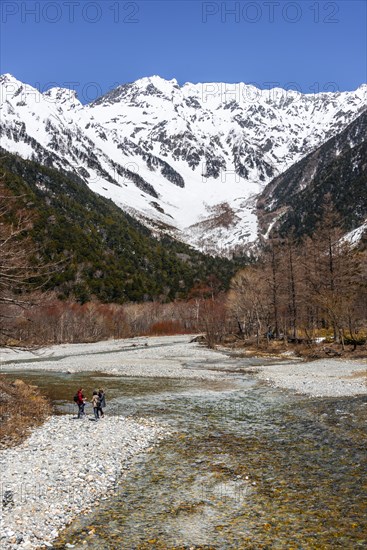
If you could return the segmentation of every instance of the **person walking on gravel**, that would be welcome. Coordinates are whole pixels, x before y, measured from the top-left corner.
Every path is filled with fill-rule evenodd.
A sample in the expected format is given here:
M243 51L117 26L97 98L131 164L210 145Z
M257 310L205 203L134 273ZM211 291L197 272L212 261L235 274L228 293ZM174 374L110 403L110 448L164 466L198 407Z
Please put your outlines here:
M79 387L76 398L77 396L76 402L78 406L78 418L80 418L85 415L84 406L85 408L85 399L83 393L83 389Z
M103 389L100 389L98 392L99 400L98 413L102 416L100 417L104 417L104 412L103 410L106 406L105 394Z
M99 417L98 414L99 407L100 405L100 398L99 398L97 390L94 390L93 393L92 399L92 403L95 419L97 421Z

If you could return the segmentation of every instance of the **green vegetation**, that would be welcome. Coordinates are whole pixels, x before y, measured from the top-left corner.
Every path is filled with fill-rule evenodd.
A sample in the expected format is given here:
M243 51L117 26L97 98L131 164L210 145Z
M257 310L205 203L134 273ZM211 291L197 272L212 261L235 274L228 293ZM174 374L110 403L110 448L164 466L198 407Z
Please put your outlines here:
M225 259L206 256L181 243L167 237L160 239L154 238L149 230L136 220L120 209L111 201L93 193L83 181L73 174L64 174L31 161L27 161L1 150L0 168L5 188L15 196L13 214L15 222L17 213L21 208L31 212L33 221L29 235L38 248L42 261L59 266L49 278L43 289L55 290L59 299L69 299L84 303L94 298L102 302L124 303L130 301L144 301L157 300L165 302L177 299L186 299L194 288L207 287L214 293L227 289L231 278L244 260L239 257L235 262ZM13 221L9 215L6 222Z
M286 237L292 232L299 241L306 236L311 236L318 226L323 223L325 197L329 197L338 216L339 228L345 233L363 225L367 216L367 140L367 109L343 131L300 160L270 182L259 197L257 202L259 221L264 235L271 225L273 234L278 234L282 237ZM360 245L365 248L367 234Z
M367 187L366 183L367 173L367 165L364 161L367 157L367 141L355 147L345 151L338 157L327 165L324 171L317 175L305 189L289 197L288 201L292 206L282 220L279 231L284 236L294 227L298 236L309 235L313 233L317 225L322 221L325 196L329 194L332 198L334 207L340 217L341 228L345 231L349 231L361 225L365 220L367 212Z

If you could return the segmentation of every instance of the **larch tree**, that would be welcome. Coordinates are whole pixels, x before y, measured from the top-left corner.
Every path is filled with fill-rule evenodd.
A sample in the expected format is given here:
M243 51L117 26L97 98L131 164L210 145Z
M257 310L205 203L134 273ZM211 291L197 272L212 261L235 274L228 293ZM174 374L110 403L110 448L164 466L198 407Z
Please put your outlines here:
M55 270L56 266L46 265L41 259L38 251L30 236L30 231L33 226L33 215L26 203L26 197L13 195L8 189L6 182L6 174L1 174L0 179L0 346L24 345L20 342L14 342L13 335L13 328L19 320L20 312L28 310L35 301L39 299L37 293L45 282L48 274Z

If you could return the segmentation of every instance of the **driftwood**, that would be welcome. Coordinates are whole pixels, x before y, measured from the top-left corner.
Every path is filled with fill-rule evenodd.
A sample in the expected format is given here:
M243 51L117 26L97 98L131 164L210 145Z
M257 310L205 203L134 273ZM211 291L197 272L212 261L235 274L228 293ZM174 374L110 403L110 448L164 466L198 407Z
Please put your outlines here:
M199 343L205 343L207 340L205 335L198 335L194 337L190 340L190 343L198 342Z
M322 348L322 350L326 355L334 357L340 357L342 354L336 350L332 348L326 347Z

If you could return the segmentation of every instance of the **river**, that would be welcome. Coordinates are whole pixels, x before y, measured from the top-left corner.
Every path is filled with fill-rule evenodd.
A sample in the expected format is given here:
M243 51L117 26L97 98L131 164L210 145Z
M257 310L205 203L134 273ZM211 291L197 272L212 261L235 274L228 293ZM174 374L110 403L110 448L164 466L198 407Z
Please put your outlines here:
M39 385L52 399L57 414L70 413L70 397L80 383L89 393L96 387L103 386L108 397L107 414L152 417L171 430L172 435L134 462L112 496L103 501L92 514L79 516L54 543L54 548L123 549L313 549L344 549L367 548L366 425L366 397L342 398L312 398L269 387L250 374L230 373L217 380L113 376L101 372L65 373L28 370L16 371L18 377ZM221 368L222 357L218 354L218 363L210 367ZM230 370L228 360L223 368Z

